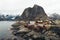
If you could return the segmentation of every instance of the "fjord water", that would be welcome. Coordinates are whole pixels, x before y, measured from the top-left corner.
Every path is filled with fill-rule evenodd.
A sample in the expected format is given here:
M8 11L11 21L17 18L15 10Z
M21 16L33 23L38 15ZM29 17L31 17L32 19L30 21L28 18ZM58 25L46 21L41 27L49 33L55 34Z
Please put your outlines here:
M10 33L11 35L9 28L10 30L11 26L15 21L0 21L0 38L4 38L5 37L10 36Z

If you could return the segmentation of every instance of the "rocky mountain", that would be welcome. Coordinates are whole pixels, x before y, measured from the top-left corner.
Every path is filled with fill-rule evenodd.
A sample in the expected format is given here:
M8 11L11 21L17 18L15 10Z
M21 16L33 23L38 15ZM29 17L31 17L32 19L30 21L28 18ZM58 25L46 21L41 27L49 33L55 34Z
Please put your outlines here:
M35 5L31 8L31 7L26 8L23 12L21 16L22 18L22 20L43 20L47 19L47 16L44 10L41 6Z

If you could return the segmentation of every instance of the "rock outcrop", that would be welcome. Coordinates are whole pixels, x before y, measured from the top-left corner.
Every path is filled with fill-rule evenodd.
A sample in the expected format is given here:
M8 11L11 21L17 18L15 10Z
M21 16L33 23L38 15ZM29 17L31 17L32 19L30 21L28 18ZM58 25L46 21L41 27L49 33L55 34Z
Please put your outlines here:
M22 20L43 20L47 19L47 16L44 10L41 6L35 5L34 4L33 8L30 7L25 9L21 16L22 18Z
M46 30L47 29L42 30L45 32L42 33L40 32L41 28L39 31L36 29L31 28L33 29L31 29L26 27L22 25L16 27L12 26L14 27L11 29L13 35L17 37L17 39L18 40L19 38L18 37L20 37L25 40L60 40L60 27L55 27L55 26L50 28ZM19 28L19 29L18 30L18 28Z

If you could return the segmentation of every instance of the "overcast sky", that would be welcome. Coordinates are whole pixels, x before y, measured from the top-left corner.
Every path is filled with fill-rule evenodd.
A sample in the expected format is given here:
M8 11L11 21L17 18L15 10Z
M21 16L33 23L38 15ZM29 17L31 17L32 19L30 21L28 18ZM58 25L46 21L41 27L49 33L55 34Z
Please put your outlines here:
M43 7L45 11L48 15L53 13L57 13L60 14L60 0L0 0L0 14L12 14L13 15L22 14L22 12L23 12L25 8L29 7L33 7L34 4L36 4Z

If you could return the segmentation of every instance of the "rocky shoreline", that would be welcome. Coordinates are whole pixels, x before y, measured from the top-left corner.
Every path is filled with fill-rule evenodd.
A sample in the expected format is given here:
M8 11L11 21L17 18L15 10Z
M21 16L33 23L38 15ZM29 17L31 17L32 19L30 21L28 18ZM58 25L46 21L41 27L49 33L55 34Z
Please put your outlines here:
M17 37L16 39L19 40L19 37L23 39L21 40L60 40L60 27L53 27L49 28L47 31L43 30L46 31L42 33L37 30L39 29L35 29L31 28L31 29L26 27L22 25L19 25L19 24L15 26L15 24L13 24L11 30L13 35Z

